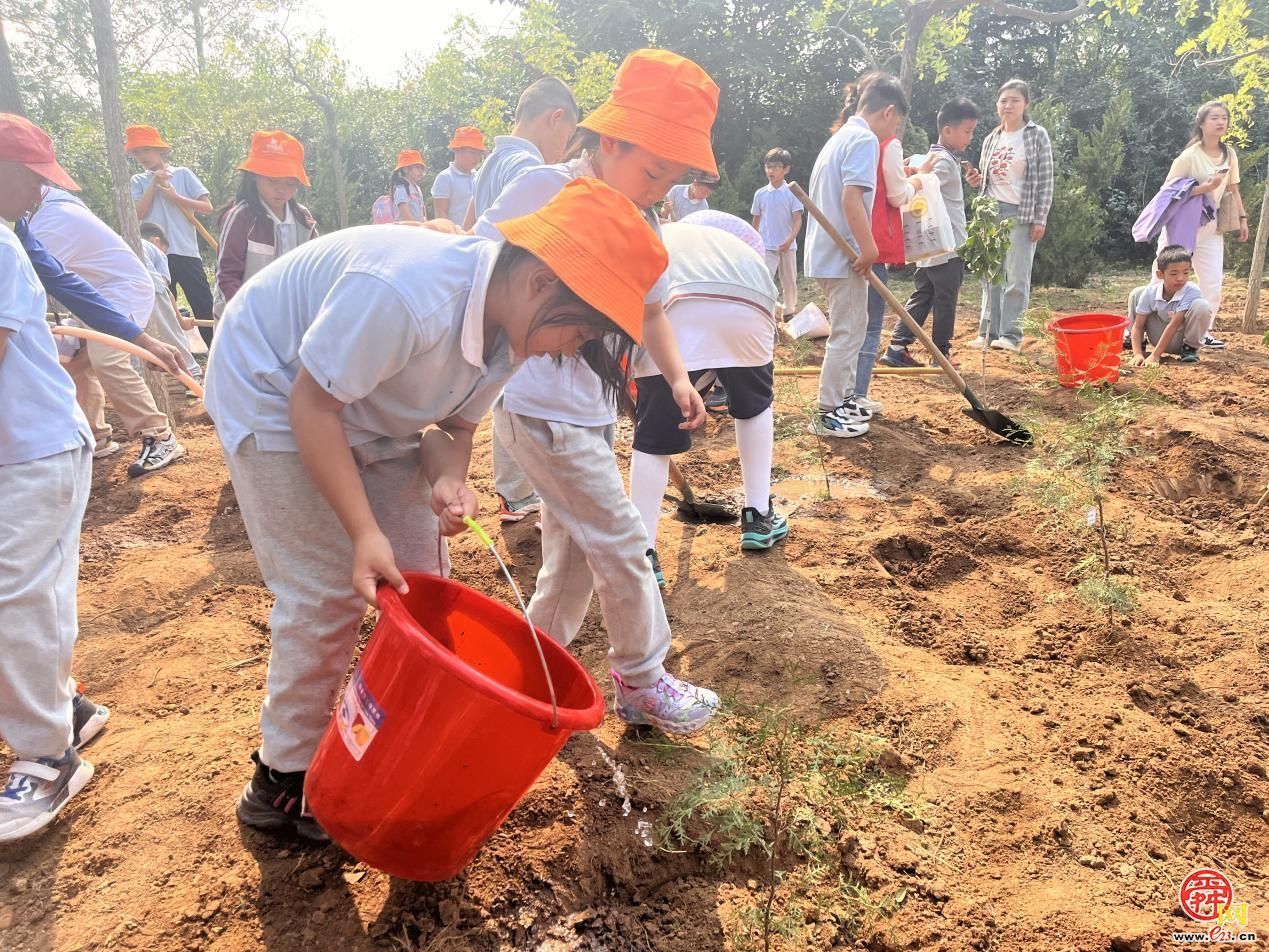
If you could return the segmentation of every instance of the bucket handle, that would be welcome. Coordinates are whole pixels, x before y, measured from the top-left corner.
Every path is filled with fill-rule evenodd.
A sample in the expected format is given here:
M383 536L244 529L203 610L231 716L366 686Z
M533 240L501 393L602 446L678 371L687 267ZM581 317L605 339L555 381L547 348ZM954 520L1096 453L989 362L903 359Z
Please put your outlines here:
M464 516L464 523L490 551L495 557L516 597L532 638L547 683L552 709L552 730L559 730L559 713L555 689L538 633L529 616L521 591L490 537L478 523L471 516ZM440 536L438 532L438 550L440 546Z

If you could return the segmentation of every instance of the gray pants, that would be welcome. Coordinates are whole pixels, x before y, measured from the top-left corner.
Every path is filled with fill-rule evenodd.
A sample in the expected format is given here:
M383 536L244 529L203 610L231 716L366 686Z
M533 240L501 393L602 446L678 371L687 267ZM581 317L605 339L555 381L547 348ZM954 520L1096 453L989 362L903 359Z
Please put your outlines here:
M641 517L627 496L613 451L615 427L583 427L509 413L499 404L494 412L494 429L536 487L543 502L541 525L543 561L529 609L532 622L566 647L575 638L585 618L593 592L597 593L610 644L609 663L627 684L638 687L654 685L664 673L663 663L671 644L671 633L658 586L645 555L647 536Z
M1200 349L1204 338L1209 331L1213 318L1212 306L1205 299L1198 299L1184 315L1181 333L1174 335L1166 352L1172 354L1180 354L1183 344L1196 350ZM1169 322L1155 312L1147 316L1144 336L1152 346L1157 345L1167 327ZM1136 317L1138 299L1148 289L1144 286L1135 289L1130 293L1128 307L1129 329Z
M177 349L183 366L187 373L197 381L202 375L202 370L190 352L187 332L180 326L179 317L167 288L164 285L161 291L156 289L156 304L150 320L149 327L157 338ZM185 386L174 378L169 378L183 390Z
M868 324L868 285L864 278L852 271L847 278L819 279L819 284L827 297L830 332L822 364L819 389L819 408L823 413L835 410L855 394L859 355L864 345Z
M0 510L4 515L4 529L0 533L0 737L20 759L60 757L72 743L72 695L70 681L73 650L78 635L76 594L81 526L91 486L91 450L87 445L35 461L0 466Z
M329 720L335 696L349 667L367 605L351 586L352 544L335 514L313 484L297 453L260 451L251 437L234 450L226 449L226 460L243 519L265 583L276 597L270 617L271 645L265 700L261 715L260 758L270 767L283 772L306 770ZM438 563L438 525L430 506L430 485L419 475L418 441L384 439L354 449L371 507L380 526L391 543L398 568L438 574L442 568Z
M509 503L519 502L533 496L535 492L533 484L507 449L495 429L492 438L492 460L495 491Z
M983 285L983 298L979 329L979 335L989 342L1001 337L1020 346L1022 339L1022 319L1029 305L1032 267L1037 244L1030 239L1030 223L1015 223L1010 234L1010 242L1004 263L1005 273L1003 285ZM1017 218L1018 206L999 203L999 218Z

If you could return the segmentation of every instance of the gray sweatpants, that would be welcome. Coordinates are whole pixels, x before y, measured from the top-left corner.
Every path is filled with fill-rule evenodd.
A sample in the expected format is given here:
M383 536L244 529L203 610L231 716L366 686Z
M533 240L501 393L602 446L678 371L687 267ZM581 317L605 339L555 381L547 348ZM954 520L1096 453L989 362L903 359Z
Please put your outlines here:
M69 683L73 651L78 634L76 592L78 575L80 531L91 486L91 449L86 446L33 461L0 466L0 508L5 524L0 534L0 736L20 759L61 757L72 742L72 694Z
M240 510L265 583L276 597L270 617L271 647L261 725L260 760L277 771L306 770L328 723L336 694L349 667L367 605L351 586L352 545L334 512L314 486L297 453L260 451L252 436L234 450L226 449L226 459ZM418 440L383 439L353 449L371 507L392 547L398 568L438 574L442 568L438 563L438 523L430 507L430 486L419 474Z
M628 497L613 451L615 427L584 427L509 413L499 403L494 412L494 429L534 485L543 503L541 522L543 560L529 609L532 622L566 647L575 638L585 618L593 592L597 594L610 643L609 664L628 685L642 688L656 683L664 673L663 662L670 648L671 634L660 592L646 557L647 537L643 522Z
M868 285L865 279L852 271L847 278L819 279L819 283L827 298L830 331L821 368L818 404L821 412L831 412L854 396L859 357L865 341L868 323Z

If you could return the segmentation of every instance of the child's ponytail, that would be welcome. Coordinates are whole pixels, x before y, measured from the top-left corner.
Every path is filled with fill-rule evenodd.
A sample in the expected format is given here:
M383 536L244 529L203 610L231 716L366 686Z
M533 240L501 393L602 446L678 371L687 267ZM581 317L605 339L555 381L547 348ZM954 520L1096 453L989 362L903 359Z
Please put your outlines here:
M843 106L837 119L830 128L830 134L835 133L846 123L849 118L857 112L866 87L883 74L876 70L872 70L860 75L854 83L850 83L845 86L843 92Z

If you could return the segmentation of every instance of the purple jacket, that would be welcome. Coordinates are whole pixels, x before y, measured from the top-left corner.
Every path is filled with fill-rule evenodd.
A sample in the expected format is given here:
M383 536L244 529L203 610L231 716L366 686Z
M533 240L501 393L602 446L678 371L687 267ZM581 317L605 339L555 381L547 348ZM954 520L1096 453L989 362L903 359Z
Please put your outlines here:
M1216 209L1209 192L1199 196L1191 196L1190 191L1199 184L1193 178L1178 178L1166 183L1142 211L1132 229L1134 240L1141 242L1154 242L1163 232L1165 245L1179 244L1193 252L1197 242L1197 234L1200 228L1215 218Z

